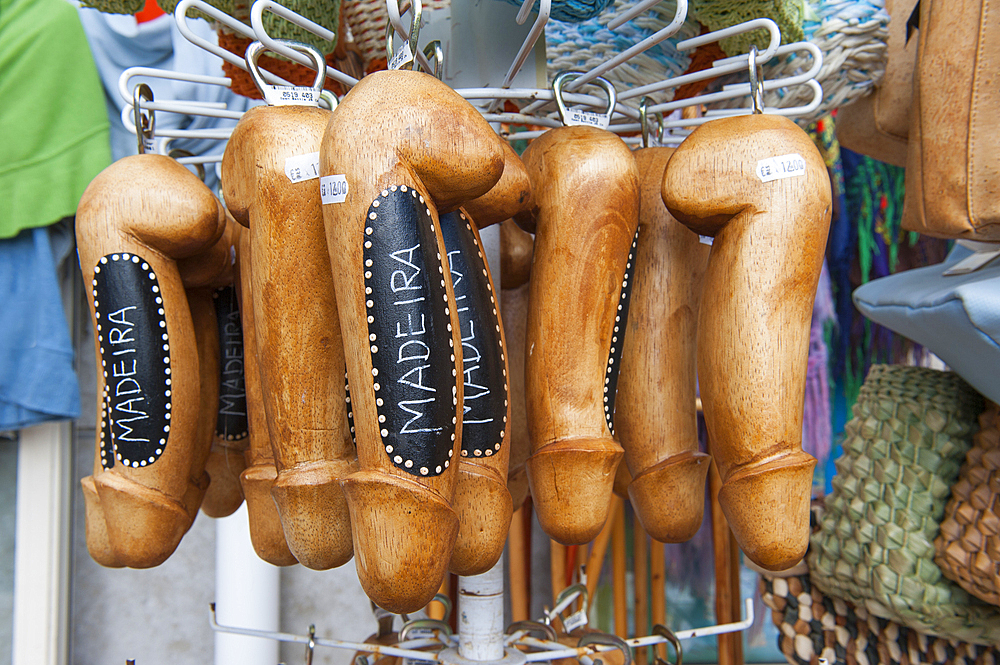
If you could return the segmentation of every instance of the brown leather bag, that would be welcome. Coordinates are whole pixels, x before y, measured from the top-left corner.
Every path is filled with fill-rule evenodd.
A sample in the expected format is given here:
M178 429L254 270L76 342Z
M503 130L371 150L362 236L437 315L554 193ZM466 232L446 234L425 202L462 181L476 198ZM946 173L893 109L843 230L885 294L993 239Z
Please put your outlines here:
M906 178L906 195L902 223L904 229L940 237L1000 241L1000 134L997 130L1000 108L1000 2L988 0L921 0L918 63L914 78L914 97Z
M891 18L888 30L886 66L884 75L872 93L838 110L836 131L840 145L851 150L900 167L906 167L907 149L912 99L912 83L917 47L917 38L907 39L907 23L919 0L886 0L885 4Z

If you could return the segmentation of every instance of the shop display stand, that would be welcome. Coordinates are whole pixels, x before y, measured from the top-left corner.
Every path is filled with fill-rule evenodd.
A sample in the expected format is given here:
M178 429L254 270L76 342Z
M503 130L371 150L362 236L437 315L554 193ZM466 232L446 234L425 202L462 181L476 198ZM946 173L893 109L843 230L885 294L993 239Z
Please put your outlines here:
M389 646L317 637L313 629L304 635L220 625L211 605L210 624L213 631L301 644L307 648L307 663L316 647L352 650L358 653L353 665L372 665L381 657L401 657L407 662L436 662L448 665L511 665L573 658L586 665L599 662L598 653L619 649L626 665L632 662L631 650L671 642L680 661L680 640L739 632L753 625L752 601L745 598L745 620L672 633L658 625L654 635L626 639L602 633L586 634L575 648L560 644L552 623L579 599L581 585L568 588L541 620L516 622L504 628L503 560L481 576L459 577L457 636L443 620L419 619L404 623L397 645ZM802 42L780 46L780 31L770 19L755 20L679 42L675 48L684 52L738 33L764 28L771 34L767 49L718 60L708 69L618 91L617 100L608 114L609 130L628 135L625 142L638 143L641 124L654 116L779 88L804 85L813 91L812 103L799 107L764 111L792 117L813 112L822 100L822 89L814 79L822 65L822 54L814 44ZM519 44L509 41L509 35L497 30L498 39L508 38L510 68L497 73L498 87L458 87L453 79L446 81L478 108L499 132L500 123L529 124L544 128L516 134L526 140L562 124L555 110L556 95L551 88L512 87L542 34L552 0L540 0L539 14ZM263 32L261 16L267 10L330 40L330 32L272 0L261 0L254 9L250 27L201 0L180 0L174 15L181 33L193 43L245 70L245 60L197 37L187 26L187 9L196 9L241 35L259 41L295 62L311 67L310 59L277 43ZM122 115L123 125L134 133L141 113L168 112L236 119L242 114L215 105L183 100L143 99L133 96L131 78L160 77L229 87L229 78L200 76L147 68L134 68L124 71L118 88L127 103ZM732 83L718 91L681 100L648 105L640 103L646 95L702 80L746 72L781 54L807 52L809 68L791 77L761 82L755 92L748 83ZM675 34L687 18L687 0L676 0L677 13L668 26L581 76L566 87L562 102L604 111L608 99L578 92L585 84ZM667 144L680 142L692 127L718 117L752 112L750 108L709 111L692 117L660 119L659 141ZM174 138L228 139L231 129L156 131L154 122L138 124L154 128L143 144L165 154ZM397 0L387 0L389 19L397 34L407 40L409 27L400 16ZM587 624L585 608L560 621L566 632ZM616 17L612 29L652 6L656 0L643 0L630 13ZM525 103L518 113L496 111L504 100L520 100ZM331 69L328 74L350 88L357 80ZM519 24L525 23L534 0L526 0L516 18ZM211 163L221 157L193 157L177 159L186 164ZM427 71L431 66L419 48L413 50L415 61ZM288 82L263 70L265 82L280 85ZM729 590L730 617L738 616L736 596ZM728 530L723 520L718 530Z

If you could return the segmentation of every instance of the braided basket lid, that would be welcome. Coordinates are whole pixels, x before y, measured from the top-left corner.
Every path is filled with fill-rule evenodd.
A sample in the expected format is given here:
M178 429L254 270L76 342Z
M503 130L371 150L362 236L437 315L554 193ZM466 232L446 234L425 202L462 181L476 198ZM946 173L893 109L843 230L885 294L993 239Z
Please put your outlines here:
M947 506L940 533L935 542L937 554L935 559L945 576L953 580L971 594L994 605L1000 605L1000 519L997 502L1000 491L1000 407L991 401L979 419L980 431L975 435L973 447L969 450L958 480L952 488L952 497Z
M954 373L904 366L872 366L854 409L854 418L847 424L843 455L836 463L838 471L818 532L812 536L809 561L812 583L828 595L852 600L874 615L929 634L976 643L1000 643L1000 611L969 596L964 590L944 578L934 558L934 546L951 488L968 449L983 399Z
M1000 653L995 648L932 636L905 627L895 622L871 615L862 607L825 595L812 585L808 573L785 579L762 574L759 587L764 604L772 610L772 619L778 630L778 647L791 665L819 665L819 658L825 658L830 665L994 665L1000 662Z

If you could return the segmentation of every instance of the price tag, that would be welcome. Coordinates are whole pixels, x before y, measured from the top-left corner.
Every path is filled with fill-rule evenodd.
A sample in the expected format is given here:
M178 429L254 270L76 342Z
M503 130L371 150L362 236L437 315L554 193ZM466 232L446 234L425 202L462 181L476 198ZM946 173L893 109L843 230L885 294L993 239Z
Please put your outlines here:
M143 145L144 152L148 154L156 154L156 147L154 139L143 136L141 140Z
M805 175L805 160L797 152L784 155L764 159L757 162L755 173L760 180L764 183L787 178Z
M581 609L563 620L564 629L566 633L569 633L576 629L587 625L588 619L586 612Z
M263 95L268 105L275 106L318 106L319 96L319 91L312 87L298 86L293 87L287 86L275 86L267 85L263 87Z
M299 155L287 158L285 162L285 171L286 175L292 183L295 183L314 179L319 177L319 151L307 154Z
M388 65L388 70L396 70L409 63L414 59L408 40L403 43L400 49L396 51Z
M347 180L345 175L329 175L320 178L320 188L322 204L326 204L343 203L346 199L349 189Z
M701 244L712 246L714 241L714 238L710 236L699 235L699 240Z
M564 122L565 126L591 126L606 130L609 124L609 119L607 115L592 112L575 108L569 109Z

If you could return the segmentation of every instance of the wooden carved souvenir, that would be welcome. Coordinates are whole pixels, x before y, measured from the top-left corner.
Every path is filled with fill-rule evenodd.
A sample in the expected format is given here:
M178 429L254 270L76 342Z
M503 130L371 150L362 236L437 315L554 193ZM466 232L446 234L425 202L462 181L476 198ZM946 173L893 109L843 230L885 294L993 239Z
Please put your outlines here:
M225 218L221 204L197 177L168 156L140 155L121 159L100 173L86 189L77 210L77 236L81 267L95 328L100 409L96 444L100 469L83 483L87 509L89 547L98 563L144 568L161 564L174 550L193 519L186 506L196 448L200 397L199 361L192 318L176 261L199 253L216 242L224 230Z
M359 579L371 600L392 612L413 612L432 600L448 568L458 529L458 518L451 505L455 490L457 465L451 464L462 451L463 369L461 330L438 214L484 194L500 179L505 161L499 139L477 111L446 85L424 73L401 71L378 72L362 79L343 99L331 116L321 151L323 207L342 330L351 331L344 339L360 470L342 482L350 509Z
M203 512L210 517L225 517L236 511L244 500L239 478L246 466L245 455L248 443L248 427L244 373L243 334L236 286L239 276L236 251L242 227L227 214L227 226L221 242L226 254L226 271L212 282L212 299L218 350L218 360L212 373L217 384L217 399L201 416L206 418L212 433L210 449L205 469L211 480L201 506Z
M277 566L294 565L297 561L290 551L271 492L277 474L264 405L257 349L255 318L253 303L252 260L250 233L242 232L239 239L240 273L240 309L242 321L245 361L244 370L249 436L245 468L240 477L247 508L251 541L255 551L262 560Z
M511 218L530 204L531 192L529 179L521 159L506 141L499 141L504 154L504 168L501 178L489 192L475 199L463 204L463 210L471 216L478 230Z
M696 129L672 155L664 175L662 197L672 215L698 234L715 237L705 277L698 327L698 377L711 448L724 483L718 498L739 545L755 563L772 571L795 565L805 553L809 534L809 501L815 459L801 450L803 406L811 315L831 218L831 190L827 168L810 138L790 120L779 116L755 115L714 120Z
M632 505L648 534L662 542L682 542L692 538L703 520L705 482L710 460L707 454L699 452L696 407L696 334L702 282L711 248L700 242L698 236L669 215L661 197L663 173L674 149L660 147L637 150L635 157L642 179L634 282L619 383L615 421L631 481L627 488Z
M277 474L271 493L277 506L288 545L295 558L306 567L322 570L344 565L353 555L348 509L339 481L355 469L355 452L347 429L343 347L321 209L319 184L315 178L302 178L288 167L318 151L330 112L309 106L262 106L247 111L234 130L223 159L223 188L228 208L236 219L249 227L252 258L252 302L262 394Z
M635 159L622 140L609 132L591 127L565 127L552 130L532 142L522 157L531 179L534 202L529 212L517 218L534 220L536 231L530 286L525 371L528 426L534 455L526 462L531 492L540 523L548 536L564 544L584 544L594 539L607 518L617 466L623 451L614 438L615 395L628 311L632 269L628 267L638 225L639 185Z

